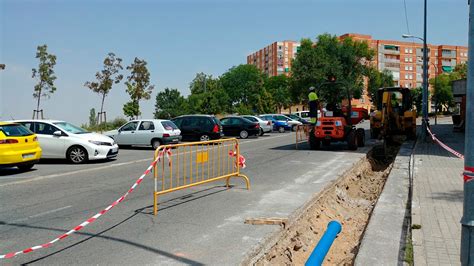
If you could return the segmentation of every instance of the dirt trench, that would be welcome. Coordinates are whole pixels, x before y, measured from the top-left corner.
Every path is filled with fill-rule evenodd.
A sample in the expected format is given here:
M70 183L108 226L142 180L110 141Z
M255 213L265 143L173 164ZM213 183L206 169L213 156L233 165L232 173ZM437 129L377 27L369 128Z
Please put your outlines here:
M320 194L312 203L308 204L305 210L296 218L288 223L288 227L283 229L277 239L276 243L267 250L258 252L260 256L251 260L257 265L304 265L304 264L326 229L329 221L334 220L340 221L342 225L342 232L338 235L325 259L324 265L352 265L358 250L360 242L373 209L381 192L392 167L392 163L399 150L399 146L387 148L388 157L382 157L381 147L374 147L365 158L352 167L346 174Z

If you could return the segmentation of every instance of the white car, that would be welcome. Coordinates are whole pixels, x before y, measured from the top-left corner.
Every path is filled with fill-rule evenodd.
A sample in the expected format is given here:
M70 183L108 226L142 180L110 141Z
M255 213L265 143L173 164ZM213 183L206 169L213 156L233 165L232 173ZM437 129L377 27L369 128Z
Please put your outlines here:
M310 122L309 111L298 111L300 112L295 112L291 114L297 115L308 122ZM321 116L321 110L317 110L317 117L320 118ZM325 109L325 107L323 110L324 113Z
M66 158L73 163L83 163L89 160L107 159L117 157L119 150L118 145L110 138L104 135L90 132L67 122L54 120L19 120L14 122L21 124L31 130L37 135L40 146L43 151L41 158L62 159Z
M124 145L152 146L155 150L161 145L179 143L182 138L180 129L170 120L150 119L145 119L143 120L133 120L120 127L119 129L106 132L104 134L114 139L118 145Z
M248 115L241 115L241 117L245 118L253 122L258 122L260 126L260 131L259 135L261 136L265 134L263 133L267 133L272 132L273 127L272 122L273 121L267 121L260 118L256 116Z
M278 121L282 121L282 122L286 121L288 125L291 129L292 131L296 131L296 126L298 125L302 125L302 123L298 121L294 120L287 116L280 114L266 114L261 116L271 115L272 117Z

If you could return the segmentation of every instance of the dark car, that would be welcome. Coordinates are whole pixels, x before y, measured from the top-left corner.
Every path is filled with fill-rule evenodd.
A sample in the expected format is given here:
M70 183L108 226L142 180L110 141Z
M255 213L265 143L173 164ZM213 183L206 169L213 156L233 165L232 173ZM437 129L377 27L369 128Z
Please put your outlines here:
M195 140L204 141L219 139L223 136L222 127L220 121L216 117L209 115L183 115L170 120L181 130L182 139L184 140L191 141Z
M241 117L227 117L220 120L223 128L224 136L238 136L243 139L248 138L248 136L257 136L260 132L260 126L258 122L253 122L245 118Z

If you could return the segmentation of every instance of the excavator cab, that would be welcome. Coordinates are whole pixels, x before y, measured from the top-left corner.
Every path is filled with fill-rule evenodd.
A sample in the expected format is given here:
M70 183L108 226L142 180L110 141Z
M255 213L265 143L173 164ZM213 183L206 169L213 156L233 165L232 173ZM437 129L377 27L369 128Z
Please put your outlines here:
M416 112L413 108L413 102L409 88L397 87L391 87L389 88L382 88L377 91L376 100L376 111L371 114L370 121L370 133L372 138L385 138L396 135L405 135L410 139L414 139L416 136Z

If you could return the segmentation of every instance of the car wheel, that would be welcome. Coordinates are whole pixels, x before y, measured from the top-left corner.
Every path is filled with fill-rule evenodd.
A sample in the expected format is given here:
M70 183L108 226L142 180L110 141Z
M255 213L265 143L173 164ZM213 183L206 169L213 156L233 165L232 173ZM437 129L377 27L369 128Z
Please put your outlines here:
M203 135L200 137L200 141L209 141L210 139L211 138L207 135Z
M245 139L248 138L249 135L247 131L246 130L242 130L239 135L241 139Z
M88 156L87 152L83 147L79 146L74 146L70 148L69 147L67 154L67 159L71 161L73 163L78 164L86 162L88 158Z
M20 165L16 166L20 169L18 170L25 171L29 170L35 165L33 164L22 164L24 165Z
M351 130L348 135L347 137L348 149L351 150L357 150L358 144L356 130Z
M158 139L153 139L151 143L152 146L154 150L158 149L161 144L162 144L160 140Z
M262 128L260 128L259 132L259 136L263 136L264 134L264 132Z
M278 130L279 133L284 133L285 132L285 128L283 127L279 127Z
M365 133L364 129L359 128L359 129L356 130L356 132L358 144L359 147L364 147L365 145Z
M319 150L320 148L321 142L317 139L315 135L315 131L313 130L310 131L309 140L310 148L313 150Z

